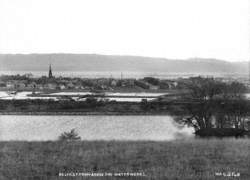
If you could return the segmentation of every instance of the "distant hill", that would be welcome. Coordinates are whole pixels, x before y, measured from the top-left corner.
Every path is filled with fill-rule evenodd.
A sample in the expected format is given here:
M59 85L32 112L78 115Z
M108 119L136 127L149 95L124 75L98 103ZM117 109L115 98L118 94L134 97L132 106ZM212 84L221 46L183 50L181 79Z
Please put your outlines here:
M230 74L237 73L246 74L248 71L248 62L230 62L221 60L213 59L208 59L196 58L184 60L157 58L134 56L124 56L108 55L86 54L60 54L0 54L0 71L47 71L50 63L51 63L54 71L122 71L152 72L159 73L175 73L210 74L216 73L223 74Z

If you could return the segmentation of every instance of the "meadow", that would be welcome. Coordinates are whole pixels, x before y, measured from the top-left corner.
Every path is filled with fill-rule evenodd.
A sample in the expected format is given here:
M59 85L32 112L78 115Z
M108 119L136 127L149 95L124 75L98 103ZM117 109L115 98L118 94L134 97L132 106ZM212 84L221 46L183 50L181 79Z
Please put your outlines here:
M68 141L28 142L14 141L0 142L0 180L6 180L13 179L17 180L34 179L75 179L144 179L148 180L171 179L188 179L192 180L201 179L250 179L250 139L231 139L196 139L155 142L151 141ZM69 172L88 173L111 173L113 176L95 177L84 176L66 177L59 176L59 173L71 173ZM127 176L119 177L113 173L128 173L139 173L139 176ZM231 177L239 175L241 177Z

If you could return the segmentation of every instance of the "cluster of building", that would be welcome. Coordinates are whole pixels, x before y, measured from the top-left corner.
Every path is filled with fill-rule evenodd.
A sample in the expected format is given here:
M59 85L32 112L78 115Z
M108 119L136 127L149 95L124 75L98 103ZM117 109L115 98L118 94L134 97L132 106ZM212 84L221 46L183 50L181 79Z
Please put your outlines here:
M139 89L149 90L170 89L178 88L178 82L173 80L160 80L152 77L148 77L141 79L128 79L100 78L93 79L81 78L56 77L54 78L51 67L50 65L48 76L44 76L37 78L31 77L30 74L23 75L7 76L2 76L0 79L0 89L3 90L113 90L125 88L134 89L134 88Z

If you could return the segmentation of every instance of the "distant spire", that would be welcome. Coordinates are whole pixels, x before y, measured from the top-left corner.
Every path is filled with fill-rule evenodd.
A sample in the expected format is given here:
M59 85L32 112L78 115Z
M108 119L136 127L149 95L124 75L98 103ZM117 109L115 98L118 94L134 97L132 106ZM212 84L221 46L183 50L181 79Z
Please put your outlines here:
M49 75L48 76L49 78L53 78L52 72L51 63L49 66Z

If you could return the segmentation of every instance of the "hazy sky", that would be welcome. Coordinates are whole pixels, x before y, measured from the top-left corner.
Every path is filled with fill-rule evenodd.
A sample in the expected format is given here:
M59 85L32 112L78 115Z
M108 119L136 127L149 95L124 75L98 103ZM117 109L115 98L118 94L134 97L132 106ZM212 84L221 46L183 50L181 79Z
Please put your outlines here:
M137 55L157 57L176 58L207 57L211 57L233 61L244 60L249 60L250 48L250 8L248 0L0 0L0 53L56 53L60 52L71 53L89 53L108 54Z

